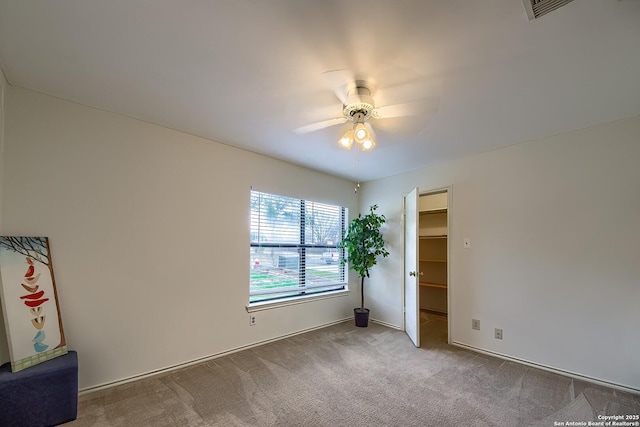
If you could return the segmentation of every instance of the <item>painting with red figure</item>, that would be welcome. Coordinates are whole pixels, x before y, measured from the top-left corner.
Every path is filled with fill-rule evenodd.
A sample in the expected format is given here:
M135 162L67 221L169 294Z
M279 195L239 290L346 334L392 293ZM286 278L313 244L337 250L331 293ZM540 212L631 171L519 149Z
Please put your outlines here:
M12 371L18 371L67 353L67 348L62 323L53 271L53 264L48 237L0 236L0 294Z

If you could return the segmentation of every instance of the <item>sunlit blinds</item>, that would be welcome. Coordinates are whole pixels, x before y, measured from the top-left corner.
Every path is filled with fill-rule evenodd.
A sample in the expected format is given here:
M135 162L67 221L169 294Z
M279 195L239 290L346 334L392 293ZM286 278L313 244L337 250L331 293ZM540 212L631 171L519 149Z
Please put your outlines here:
M289 297L345 288L345 268L341 265L342 253L336 247L342 236L346 221L347 209L342 207L255 191L251 191L250 295L250 301Z

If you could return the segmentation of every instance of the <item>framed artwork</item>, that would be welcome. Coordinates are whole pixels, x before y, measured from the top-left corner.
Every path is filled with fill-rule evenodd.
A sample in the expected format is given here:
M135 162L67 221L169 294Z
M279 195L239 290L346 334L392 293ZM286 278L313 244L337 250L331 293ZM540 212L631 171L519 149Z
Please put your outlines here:
M0 296L5 323L12 372L15 372L64 354L68 352L64 335L54 278L51 253L47 237L0 236Z

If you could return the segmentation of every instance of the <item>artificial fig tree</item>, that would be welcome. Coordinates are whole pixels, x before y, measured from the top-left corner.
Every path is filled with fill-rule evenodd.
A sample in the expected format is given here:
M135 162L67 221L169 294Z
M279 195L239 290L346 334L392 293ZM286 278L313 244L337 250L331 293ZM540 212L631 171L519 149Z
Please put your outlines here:
M385 248L385 244L380 228L386 221L386 216L374 213L378 209L378 205L372 205L368 214L364 215L360 214L349 223L345 236L338 245L339 248L343 248L346 252L346 257L342 259L342 265L349 264L350 268L359 274L361 281L361 301L360 308L353 311L356 313L368 313L364 306L364 283L365 277L369 278L370 269L377 264L379 256L386 257L390 254ZM356 324L359 326L356 318Z

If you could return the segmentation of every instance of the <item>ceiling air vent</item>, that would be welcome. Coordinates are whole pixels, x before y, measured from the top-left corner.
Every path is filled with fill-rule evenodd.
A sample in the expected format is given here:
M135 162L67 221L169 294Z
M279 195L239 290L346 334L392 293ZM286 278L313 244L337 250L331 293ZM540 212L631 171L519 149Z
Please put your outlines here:
M523 0L524 5L527 15L530 20L536 19L565 5L569 3L574 0Z

